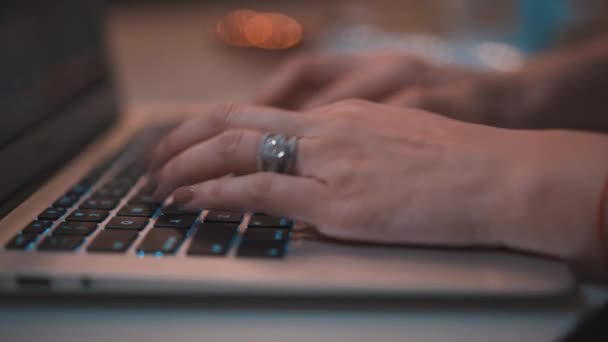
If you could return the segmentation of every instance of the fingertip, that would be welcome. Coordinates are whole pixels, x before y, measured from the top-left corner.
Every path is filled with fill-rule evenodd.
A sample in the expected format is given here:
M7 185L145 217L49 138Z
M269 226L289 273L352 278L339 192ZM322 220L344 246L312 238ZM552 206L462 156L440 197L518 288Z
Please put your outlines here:
M175 202L183 206L188 206L189 203L194 199L196 190L194 186L190 186L186 187L183 187L176 190L173 195L174 202Z

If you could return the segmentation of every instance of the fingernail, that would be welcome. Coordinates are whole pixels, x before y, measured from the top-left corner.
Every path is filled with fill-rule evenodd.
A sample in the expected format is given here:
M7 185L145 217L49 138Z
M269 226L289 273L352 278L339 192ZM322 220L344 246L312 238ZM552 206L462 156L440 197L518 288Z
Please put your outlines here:
M194 197L194 187L187 187L185 188L181 188L175 191L173 195L174 201L175 202L179 204L186 204L191 201Z

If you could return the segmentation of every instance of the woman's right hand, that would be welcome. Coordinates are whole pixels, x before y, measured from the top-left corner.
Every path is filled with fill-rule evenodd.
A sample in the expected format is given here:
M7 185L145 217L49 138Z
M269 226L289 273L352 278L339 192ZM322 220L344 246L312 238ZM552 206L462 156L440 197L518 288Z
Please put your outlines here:
M436 106L436 102L444 102L463 97L473 83L486 74L484 73L448 65L436 65L422 59L400 53L395 52L367 55L330 55L322 54L297 56L286 61L270 78L258 93L255 102L259 104L295 110L305 110L346 99L353 98L425 108L425 105ZM447 92L445 86L465 84L468 86L450 88ZM471 111L462 109L462 116L468 116ZM468 96L474 94L466 94L469 101L475 101L478 99Z

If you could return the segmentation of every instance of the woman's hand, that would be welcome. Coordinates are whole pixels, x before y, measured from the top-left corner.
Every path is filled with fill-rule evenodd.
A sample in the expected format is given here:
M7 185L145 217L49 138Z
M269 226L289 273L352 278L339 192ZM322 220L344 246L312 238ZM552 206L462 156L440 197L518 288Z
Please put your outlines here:
M510 223L512 202L517 202L516 194L512 193L514 162L504 148L507 141L507 131L459 122L431 113L356 100L349 100L314 109L305 115L259 107L225 106L211 110L179 127L160 143L155 153L157 196L164 197L176 190L174 199L188 207L197 208L260 211L293 218L313 225L323 234L342 239L396 243L456 245L494 245L499 243L491 230L495 216ZM264 132L279 133L299 137L295 175L256 173L256 149Z
M261 212L289 217L315 226L321 233L335 238L373 242L455 246L504 246L562 257L593 274L608 274L601 266L603 252L597 236L596 222L599 197L608 169L608 137L580 132L508 130L461 122L427 112L355 100L347 100L314 109L306 114L249 106L224 106L203 112L200 117L184 123L161 142L154 153L156 196L164 197L174 192L174 199L189 208L226 209ZM297 158L293 175L256 172L256 153L259 142L265 131L299 137Z
M255 103L290 109L307 109L345 99L356 98L380 102L390 101L405 104L412 101L411 92L418 92L440 86L477 79L482 73L453 66L441 66L401 53L384 53L363 56L347 55L301 55L290 59L280 67L258 93Z

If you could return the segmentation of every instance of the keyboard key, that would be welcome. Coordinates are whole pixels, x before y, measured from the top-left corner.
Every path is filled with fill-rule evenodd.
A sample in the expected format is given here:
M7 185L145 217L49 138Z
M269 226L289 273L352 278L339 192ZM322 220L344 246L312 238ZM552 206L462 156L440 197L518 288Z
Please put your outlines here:
M164 215L160 216L156 222L155 227L160 227L181 228L190 228L195 221L197 216L185 215Z
M96 191L93 195L93 197L116 198L120 198L126 195L129 191L130 187L120 186L104 186Z
M139 193L133 197L129 200L129 204L143 204L150 205L154 207L160 207L164 201L160 201L154 198L153 195L143 194Z
M39 234L43 232L47 229L52 226L53 222L48 220L35 220L32 222L22 230L22 233L31 234Z
M81 183L79 183L71 188L68 193L70 195L77 196L75 197L80 197L90 190L91 184Z
M39 250L65 251L71 251L75 250L83 243L85 238L81 236L73 235L64 235L56 236L52 235L43 240L41 244L38 247Z
M94 197L86 200L80 205L79 209L99 209L110 210L115 208L119 204L119 199L115 198L98 198Z
M143 217L113 217L106 226L107 229L113 229L134 230L139 230L144 229L148 222L148 219Z
M67 219L67 221L95 222L99 223L105 219L108 215L108 212L103 210L88 210L80 209L73 212Z
M268 243L260 243L251 241L253 242L242 242L239 247L237 251L237 255L241 257L253 257L276 258L282 258L285 254L286 248L286 244L282 242Z
M103 171L98 170L98 171L93 172L81 179L80 183L78 184L85 186L89 188L98 181L101 176L103 175Z
M206 222L214 222L231 223L240 224L243 218L243 214L234 212L224 211L209 211L203 220Z
M65 195L63 196L53 203L53 207L59 207L68 208L72 206L78 201L79 197L74 195Z
M289 219L280 217L263 215L259 214L254 214L251 218L249 222L248 227L259 227L282 228L291 228L293 225L293 221Z
M176 252L186 236L186 231L178 228L155 228L150 230L142 243L138 246L137 251L140 253L153 253L172 254Z
M153 216L156 211L156 207L151 205L141 204L129 204L122 207L119 212L117 216L128 216L145 217L149 217Z
M59 218L65 214L66 210L65 208L58 207L56 208L49 208L44 211L40 214L38 215L38 219L45 220L55 220Z
M238 230L238 226L234 224L228 224L208 223L199 225L198 229L195 235L193 236L192 241L187 253L191 255L225 255L229 249L231 243Z
M119 176L110 180L104 184L103 188L130 188L135 184L137 179L130 178L128 177L123 177Z
M21 250L25 249L36 239L37 235L35 234L19 234L9 241L6 245L6 249L17 249Z
M160 215L190 215L197 216L200 214L200 210L194 211L181 206L174 204L172 204L164 208L162 208L162 214Z
M126 252L132 243L134 242L138 235L138 233L134 231L106 230L102 230L95 238L93 242L89 245L87 250L90 252L109 252L122 253Z
M248 228L243 235L243 243L255 242L262 243L269 242L267 243L276 242L285 242L289 239L290 233L289 229L275 228L271 229L265 228Z
M63 222L53 231L53 235L81 235L85 236L91 234L97 228L97 224L93 222Z
M143 167L141 163L137 162L134 163L126 167L118 173L117 177L137 180L138 179L143 175L145 171L145 167Z

